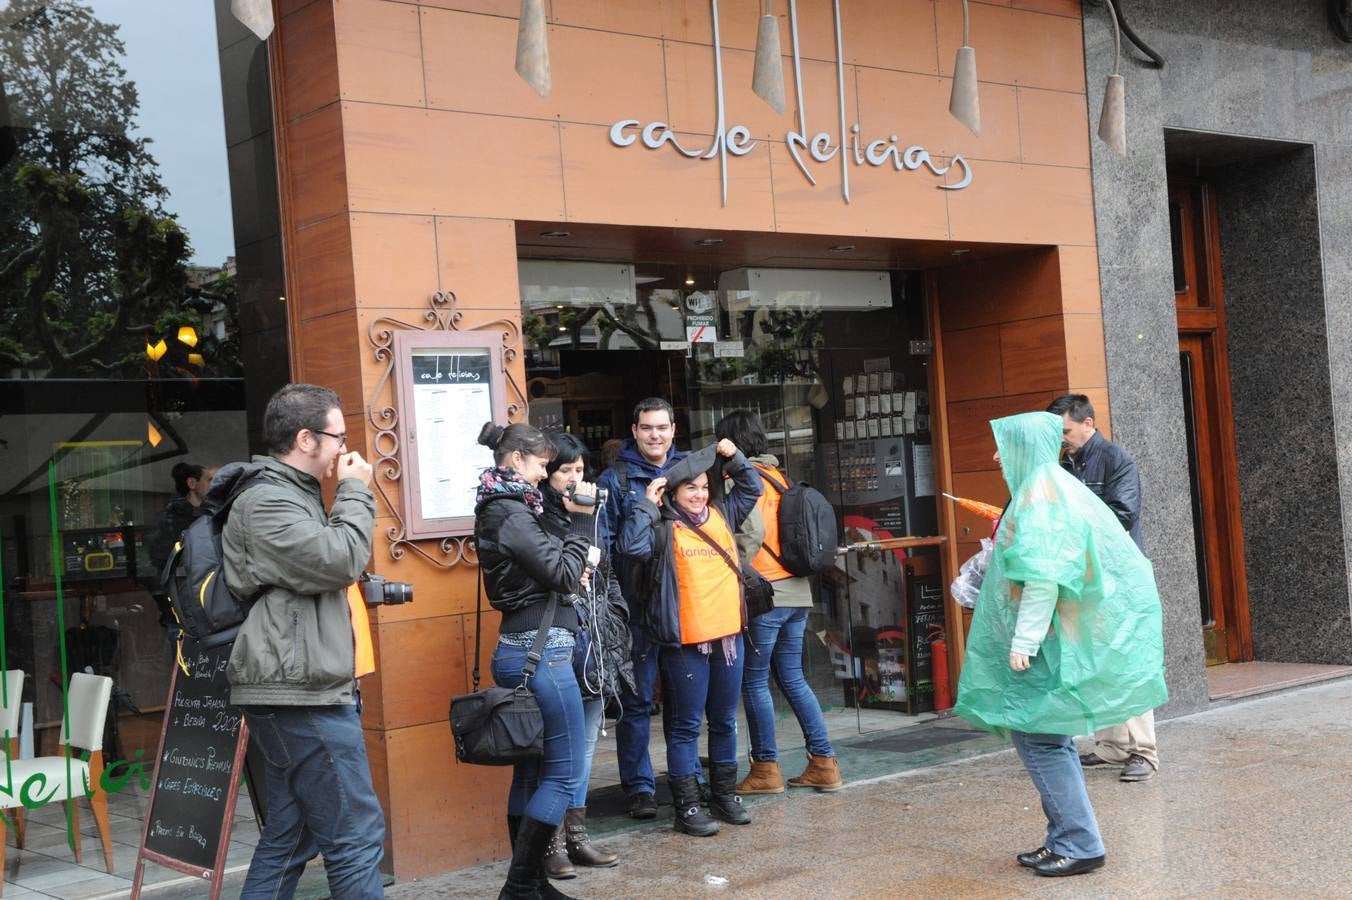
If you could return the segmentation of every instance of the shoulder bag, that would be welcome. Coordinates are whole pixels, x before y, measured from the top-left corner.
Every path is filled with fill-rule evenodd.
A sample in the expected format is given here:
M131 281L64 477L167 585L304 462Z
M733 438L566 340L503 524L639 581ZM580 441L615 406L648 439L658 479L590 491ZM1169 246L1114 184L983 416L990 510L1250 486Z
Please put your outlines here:
M482 575L480 574L476 601L475 656L473 671L473 689L471 693L451 698L449 714L457 758L462 763L482 765L511 765L542 757L544 727L542 713L535 695L529 690L529 684L541 659L548 634L553 622L558 602L557 595L552 593L524 667L522 684L514 688L495 686L479 691L482 618Z
M773 598L774 592L772 584L749 564L739 565L727 552L725 548L720 545L701 528L687 518L683 523L716 551L740 579L748 621L774 609Z

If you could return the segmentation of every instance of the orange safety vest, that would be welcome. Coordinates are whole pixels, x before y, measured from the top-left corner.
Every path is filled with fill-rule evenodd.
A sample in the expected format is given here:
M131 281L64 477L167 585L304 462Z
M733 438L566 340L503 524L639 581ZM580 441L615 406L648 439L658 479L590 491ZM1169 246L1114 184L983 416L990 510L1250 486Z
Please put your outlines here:
M681 521L675 521L672 528L673 550L679 596L681 639L684 644L694 644L717 639L738 633L742 627L740 578L714 548ZM708 518L700 528L725 550L733 561L737 562L737 551L733 535L719 511L711 505Z
M787 491L789 486L780 473L771 468L759 465L754 466L767 480L772 480L780 489L768 487L764 490L757 502L757 508L761 515L764 526L763 546L752 560L752 567L767 580L773 582L795 577L783 567L767 549L782 557L779 536L778 514L783 491Z
M346 592L350 610L354 644L354 678L360 678L375 672L373 645L370 631L368 614L362 591L356 584L351 584Z

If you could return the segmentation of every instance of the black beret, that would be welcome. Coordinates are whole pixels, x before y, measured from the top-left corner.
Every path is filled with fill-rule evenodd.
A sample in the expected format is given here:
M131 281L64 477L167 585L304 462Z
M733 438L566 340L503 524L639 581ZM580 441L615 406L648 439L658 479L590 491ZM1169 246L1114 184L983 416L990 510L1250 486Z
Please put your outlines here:
M667 485L668 491L672 491L682 483L692 481L702 474L709 472L714 466L718 460L716 445L710 445L697 451L691 452L666 471Z

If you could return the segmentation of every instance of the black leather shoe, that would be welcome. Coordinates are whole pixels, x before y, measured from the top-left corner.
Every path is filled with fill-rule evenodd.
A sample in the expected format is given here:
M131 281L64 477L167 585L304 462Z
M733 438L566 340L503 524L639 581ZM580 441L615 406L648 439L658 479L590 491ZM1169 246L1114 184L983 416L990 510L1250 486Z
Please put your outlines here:
M632 818L642 820L654 819L657 814L657 806L654 794L649 792L640 792L631 798L629 814Z
M1026 867L1033 867L1054 854L1045 846L1036 850L1018 854L1016 858L1020 865Z
M1048 856L1042 861L1031 866L1032 870L1040 876L1055 877L1076 875L1085 873L1104 867L1106 857L1102 855L1094 858L1076 859L1062 856L1049 852Z

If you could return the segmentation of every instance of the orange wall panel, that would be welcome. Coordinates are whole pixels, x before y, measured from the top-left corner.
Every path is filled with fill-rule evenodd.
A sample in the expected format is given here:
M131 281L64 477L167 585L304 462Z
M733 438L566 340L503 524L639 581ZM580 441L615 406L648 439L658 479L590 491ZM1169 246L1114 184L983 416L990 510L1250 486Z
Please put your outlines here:
M939 289L943 304L942 327L947 331L1055 314L1061 312L1057 252L1039 248L944 269L939 276Z
M292 219L297 227L343 212L347 207L347 173L344 152L344 124L338 105L330 105L288 124L284 137L291 182L290 198Z
M901 150L913 144L924 146L935 158L960 153L966 160L1021 161L1019 111L1015 87L985 82L979 85L982 135L978 137L947 112L952 86L952 79L874 69L858 69L861 134L864 140L885 139L896 133Z
M1003 369L1000 338L1001 326L993 325L944 333L944 341L947 399L950 403L1004 394Z
M1065 246L1058 248L1061 288L1064 311L1068 314L1079 313L1097 315L1101 314L1101 300L1097 251L1095 247Z
M337 101L339 97L338 64L334 30L335 26L332 2L315 2L297 10L283 21L278 31L283 77L280 85L288 120L292 120Z
M465 616L454 615L425 618L400 622L381 622L378 627L382 652L381 668L383 680L390 688L383 693L382 716L375 725L388 730L433 723L446 724L450 698L467 691L472 660L465 659L466 638L462 632ZM471 616L469 622L472 636L473 621Z
M336 215L297 229L289 248L291 276L289 301L309 318L351 309L354 300L353 271L354 260L349 219L344 215Z
M1018 92L1019 130L1024 162L1050 165L1088 168L1090 164L1089 131L1087 124L1087 102L1084 94L1019 87ZM986 100L990 93L983 84L981 97L984 129Z
M1065 343L1067 360L1068 382L1097 387L1106 386L1107 380L1102 317L1089 315L1067 315L1065 319Z
M1066 352L1067 348L1066 330L1060 315L1005 323L1000 326L1001 360L1005 392L1013 394L1024 394L1039 391L1058 392L1067 382Z
M423 301L437 289L438 277L436 229L432 217L383 215L358 213L350 216L351 228L353 278L355 289L355 302L362 307L406 307Z
M1093 245L1095 241L1091 178L1088 169L1022 165L983 160L976 168L973 185L964 190L947 192L951 235L954 240L980 242L1011 242L1052 245Z
M500 308L506 310L519 310L519 293L517 268L516 230L511 220L466 219L438 217L436 221L436 238L439 290L454 292L461 307L468 309Z
M514 72L517 21L512 19L425 8L421 11L424 44L437 50L423 55L422 62L426 77L428 105L443 109L607 125L620 118L650 114L660 118L665 105L662 44L658 39L580 28L556 27L549 28L549 50L553 87L548 97L541 97Z
M1082 27L1078 19L973 2L970 6L971 29L970 42L977 52L978 71L981 80L1078 93L1085 93L1085 76ZM950 77L957 49L962 43L962 8L961 3L937 3L940 73Z
M338 59L341 72L340 91L342 99L416 106L424 104L422 49L418 7L382 0L343 0L334 6L336 22Z

